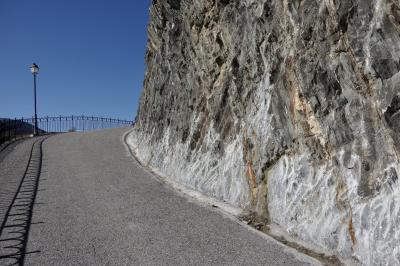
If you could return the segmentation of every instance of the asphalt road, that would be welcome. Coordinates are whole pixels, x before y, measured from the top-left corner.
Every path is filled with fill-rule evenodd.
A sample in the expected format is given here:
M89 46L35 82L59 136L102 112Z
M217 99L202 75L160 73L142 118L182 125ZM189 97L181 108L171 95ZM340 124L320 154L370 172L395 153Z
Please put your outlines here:
M151 174L136 163L127 151L122 137L128 128L81 133L69 133L52 136L44 141L42 169L28 236L24 261L26 265L315 265L316 261L285 246L266 236L256 233L211 207L199 204L180 195L164 184L153 178ZM33 140L29 139L12 146L0 157L0 222L4 220L4 211L10 202L10 198L21 179L28 160ZM7 260L2 260L0 255L0 265L5 265Z

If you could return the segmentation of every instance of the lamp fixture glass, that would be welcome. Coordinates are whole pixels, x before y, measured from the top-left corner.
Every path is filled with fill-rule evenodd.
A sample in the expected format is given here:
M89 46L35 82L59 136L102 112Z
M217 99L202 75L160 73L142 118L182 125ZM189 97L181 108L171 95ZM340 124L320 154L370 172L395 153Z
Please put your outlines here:
M30 69L32 73L33 74L37 74L39 72L39 68L37 64L33 63L30 67Z

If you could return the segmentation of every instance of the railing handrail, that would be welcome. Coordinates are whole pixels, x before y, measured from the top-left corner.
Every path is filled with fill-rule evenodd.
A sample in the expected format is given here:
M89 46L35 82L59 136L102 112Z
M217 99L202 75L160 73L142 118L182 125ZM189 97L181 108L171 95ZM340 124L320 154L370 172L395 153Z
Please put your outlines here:
M83 119L92 120L96 121L101 120L117 121L127 123L133 123L133 121L131 120L127 120L115 118L107 117L94 116L76 115L70 115L68 116L44 116L36 118L39 120L39 119L43 120L44 119L70 119ZM19 118L1 118L0 123L1 121L16 120L31 120L35 118L33 117L23 117Z

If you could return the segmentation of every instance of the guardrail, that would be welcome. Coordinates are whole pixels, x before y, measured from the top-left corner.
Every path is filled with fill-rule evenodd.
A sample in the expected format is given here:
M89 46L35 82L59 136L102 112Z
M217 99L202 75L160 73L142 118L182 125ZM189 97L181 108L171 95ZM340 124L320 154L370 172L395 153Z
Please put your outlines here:
M56 133L78 131L87 131L99 129L122 127L125 126L133 125L133 121L109 118L89 116L59 116L55 117L45 117L37 118L38 134L51 133ZM23 118L19 119L15 118L16 119L0 119L0 145L8 141L15 139L19 137L33 134L34 130L34 118Z

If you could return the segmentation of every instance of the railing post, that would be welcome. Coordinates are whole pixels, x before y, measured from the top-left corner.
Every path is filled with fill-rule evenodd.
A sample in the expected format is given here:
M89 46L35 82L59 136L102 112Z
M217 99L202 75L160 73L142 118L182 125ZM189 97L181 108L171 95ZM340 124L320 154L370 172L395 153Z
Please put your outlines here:
M3 129L4 131L3 126L3 121L0 121L0 145L3 144L3 131L4 133Z
M16 140L17 136L17 119L15 116L14 121L14 140Z
M11 121L10 123L11 119L8 119L7 121L8 125L7 129L8 133L8 142L11 138Z

